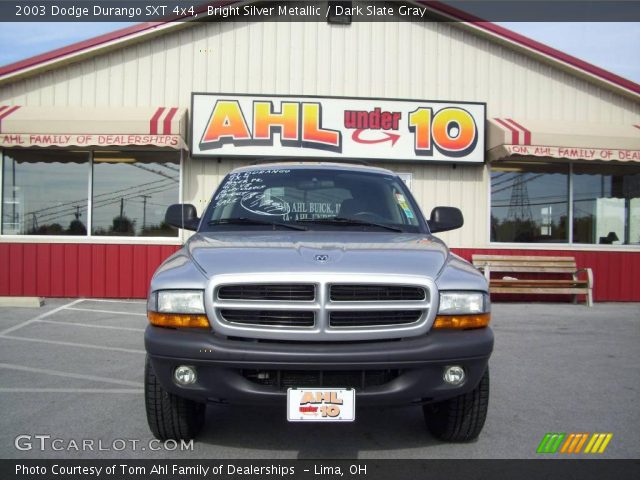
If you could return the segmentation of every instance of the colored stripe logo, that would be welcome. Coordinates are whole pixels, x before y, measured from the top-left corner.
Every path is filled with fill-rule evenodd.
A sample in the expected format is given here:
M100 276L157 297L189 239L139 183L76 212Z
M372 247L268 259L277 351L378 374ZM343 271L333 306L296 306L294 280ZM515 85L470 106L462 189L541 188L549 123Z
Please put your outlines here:
M544 437L537 449L537 453L556 453L556 452L566 435L565 433L547 433Z
M587 445L585 449L585 453L603 453L607 447L612 437L612 433L597 433L592 436Z
M568 454L577 454L581 453L590 454L603 454L614 435L611 433L595 433L591 434L587 433L566 433L550 432L545 435L537 448L536 453L541 454L553 454L557 453Z
M574 453L578 454L582 450L583 446L587 439L589 434L587 433L573 433L569 434L560 451L560 453L568 453L572 454Z

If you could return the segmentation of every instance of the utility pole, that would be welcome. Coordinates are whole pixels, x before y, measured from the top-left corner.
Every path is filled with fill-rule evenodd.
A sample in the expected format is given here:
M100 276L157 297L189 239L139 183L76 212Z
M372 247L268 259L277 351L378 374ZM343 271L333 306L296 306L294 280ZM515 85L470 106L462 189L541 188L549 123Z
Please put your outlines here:
M507 218L512 221L531 221L533 220L527 186L526 183L528 181L522 173L518 173L515 177L512 184L512 189L511 196Z
M518 173L513 179L510 202L507 217L511 231L512 240L517 239L523 232L523 226L533 221L528 190L526 183L528 181L523 173ZM527 232L531 234L534 232Z
M123 217L124 199L125 198L121 197L120 204L120 215L121 219Z
M152 197L150 196L152 195L141 195L141 196L143 199L143 213L142 230L144 230L146 225L146 209L147 199Z

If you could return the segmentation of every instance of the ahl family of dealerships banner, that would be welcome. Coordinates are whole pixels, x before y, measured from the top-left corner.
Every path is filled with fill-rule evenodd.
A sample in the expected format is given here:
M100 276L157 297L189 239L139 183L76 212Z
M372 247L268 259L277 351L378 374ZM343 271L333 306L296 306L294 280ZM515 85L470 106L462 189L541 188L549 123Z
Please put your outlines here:
M472 103L327 97L259 96L194 93L192 97L192 113L191 152L194 157L248 156L255 157L301 157L430 161L480 163L484 161L485 149L485 103Z

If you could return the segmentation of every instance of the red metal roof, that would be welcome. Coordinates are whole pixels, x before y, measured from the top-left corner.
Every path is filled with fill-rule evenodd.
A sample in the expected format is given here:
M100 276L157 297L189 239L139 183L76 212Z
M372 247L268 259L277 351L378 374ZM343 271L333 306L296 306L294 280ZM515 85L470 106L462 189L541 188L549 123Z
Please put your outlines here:
M618 75L537 41L495 24L484 20L438 1L430 1L427 0L418 2L437 11L450 16L460 21L471 24L487 32L498 36L518 45L522 46L600 78L631 91L640 94L640 84L636 83Z
M75 43L7 65L0 67L0 77L6 75L19 72L19 71L62 58L69 55L82 52L91 48L106 44L155 28L164 23L150 22L138 24L111 32L86 40Z
M470 24L486 32L545 56L640 95L640 84L634 82L568 54L505 28L472 15L438 1L425 0L417 2L436 12L448 16L454 20ZM66 57L75 54L136 35L152 32L156 28L176 20L177 16L161 22L150 22L138 24L83 41L4 66L0 68L0 77L12 74ZM240 2L228 0L224 1L210 2L211 5L218 6L229 5ZM205 11L205 6L198 11Z

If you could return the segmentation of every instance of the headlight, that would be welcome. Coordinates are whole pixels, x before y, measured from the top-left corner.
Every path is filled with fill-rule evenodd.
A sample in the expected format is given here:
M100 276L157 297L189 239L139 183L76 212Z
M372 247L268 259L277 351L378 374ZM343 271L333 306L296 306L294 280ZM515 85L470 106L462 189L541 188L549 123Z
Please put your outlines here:
M489 297L486 293L478 292L440 292L440 301L438 314L445 315L462 314L460 315L470 314L485 313L490 311L490 302Z
M204 305L203 291L199 290L162 290L157 292L157 312L164 313L205 314Z
M204 303L204 295L202 290L161 290L153 293L149 296L147 307L148 312L147 315L150 323L157 326L177 328L186 328L190 327L201 328L211 328L205 312Z
M460 292L440 292L440 301L438 313L433 325L432 329L457 329L461 330L482 328L487 327L490 321L490 300L488 294L481 292Z

